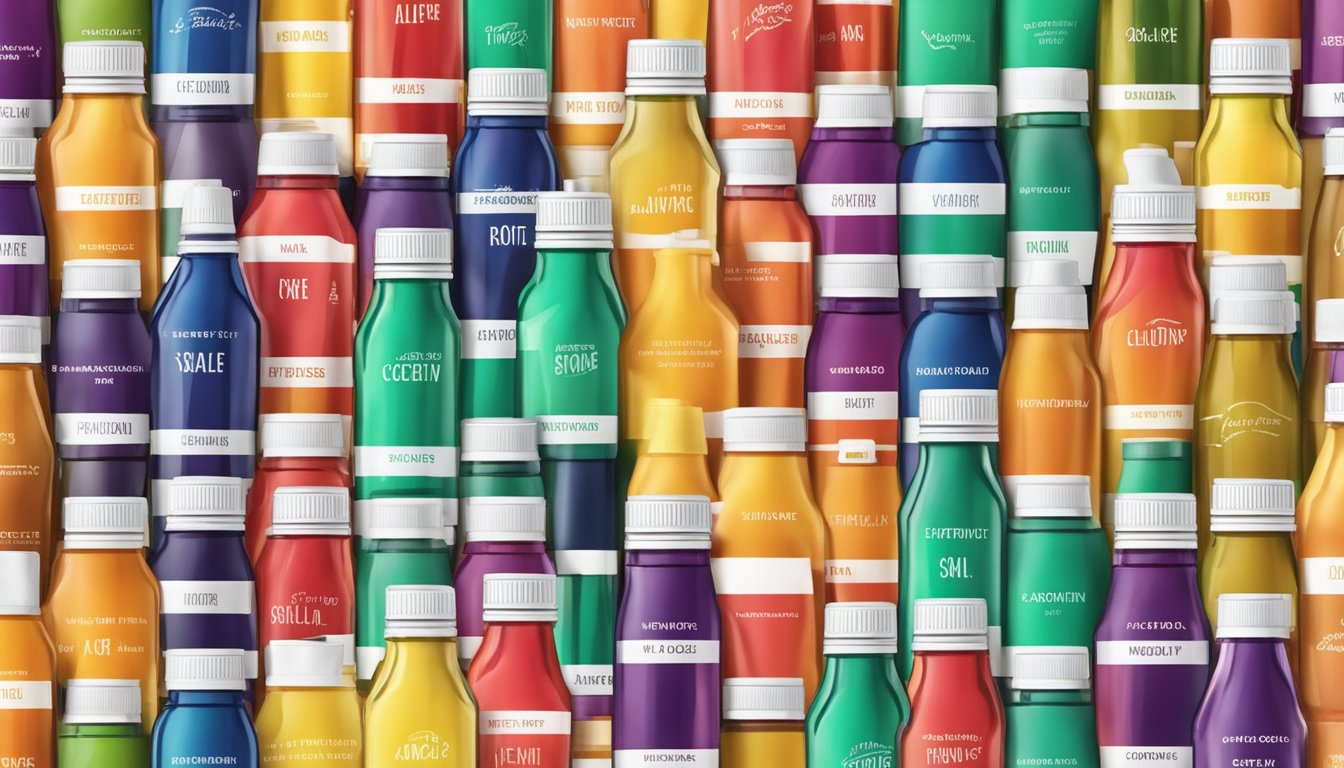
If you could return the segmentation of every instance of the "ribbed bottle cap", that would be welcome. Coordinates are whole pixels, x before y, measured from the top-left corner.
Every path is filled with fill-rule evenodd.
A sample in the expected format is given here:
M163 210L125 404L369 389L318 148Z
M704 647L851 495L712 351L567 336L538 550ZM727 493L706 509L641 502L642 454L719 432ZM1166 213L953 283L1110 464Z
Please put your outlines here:
M361 502L355 518L355 534L362 538L394 540L435 539L442 538L446 523L443 499L407 498L379 498Z
M380 134L371 141L368 155L369 161L365 176L390 177L445 177L449 175L450 160L447 136L442 134Z
M1092 516L1090 484L1090 478L1086 476L1060 475L1031 475L1022 477L1008 489L1009 502L1014 516L1020 518L1087 518Z
M142 546L148 520L148 501L141 497L66 497L63 501L62 517L65 534L65 544L67 548L129 548Z
M858 654L894 654L898 651L897 636L897 610L894 604L886 602L834 602L824 605L824 635L823 652L827 655Z
M261 414L260 443L262 456L270 458L289 457L343 457L345 453L345 443L343 419L339 414Z
M337 147L334 138L331 133L299 131L277 131L262 134L258 151L258 176L334 176L339 174Z
M469 115L495 115L504 116L547 115L548 103L547 72L543 69L509 68L472 68L468 74L467 107Z
M829 255L820 260L816 270L818 292L822 297L839 298L894 298L899 296L900 274L898 262L890 256L874 255Z
M461 420L461 461L466 462L539 462L537 424L534 420L517 418L474 418Z
M925 90L923 101L923 128L957 128L992 127L996 125L998 114L998 98L997 87L990 85L932 85Z
M609 250L613 248L612 201L607 193L576 191L574 180L565 180L565 191L537 193L536 246L538 250L587 249Z
M1264 594L1224 593L1218 597L1218 617L1216 635L1217 639L1288 639L1294 622L1293 597L1288 594Z
M315 639L296 640L271 640L265 649L266 686L271 687L321 688L349 687L350 683L342 674L345 657L345 648L342 643Z
M702 409L680 400L665 398L656 398L649 401L646 407L646 438L648 442L645 453L655 455L707 455L708 450Z
M1019 77L1004 78L1000 102L1001 115L1051 113L1086 113L1089 109L1088 103L1090 88L1088 71L1084 69L1047 67L1032 67Z
M350 495L348 487L282 487L275 490L272 500L272 535L350 535Z
M64 44L61 64L66 81L66 91L87 85L138 85L140 89L129 92L143 93L146 51L143 44L137 41L100 40L69 42ZM127 92L124 87L115 90Z
M111 679L71 679L65 682L65 706L62 722L69 725L137 724L141 723L141 699L140 684L138 680Z
M233 193L229 188L211 184L198 184L188 188L183 195L179 233L182 238L205 235L234 235L236 231L233 210Z
M387 587L385 595L384 634L385 638L410 637L457 637L455 589L451 586L435 585L395 585Z
M934 390L923 390L920 394L919 416L920 440L924 442L997 442L998 424L998 393L994 390Z
M890 89L882 85L821 85L817 87L818 103L818 113L815 128L891 128L894 123L894 109Z
M1112 205L1112 219L1113 237L1116 242L1195 242L1196 195L1194 187L1183 186L1174 161L1163 148L1136 148L1124 151L1124 161L1128 175L1128 183L1114 187Z
M1293 481L1269 479L1215 478L1213 482L1211 500L1211 530L1215 532L1295 532L1295 490Z
M42 344L42 318L18 315L0 315L0 364L40 364Z
M1026 283L1018 288L1015 295L1015 311L1012 330L1046 329L1084 330L1088 328L1089 313L1086 294L1081 284L1077 262L1065 260L1034 260L1027 267Z
M37 140L31 137L21 136L0 137L0 176L15 176L30 177L34 174Z
M1015 690L1085 690L1089 687L1090 673L1089 652L1087 647L1038 647L1023 649L1012 656L1011 688Z
M1209 89L1211 94L1275 94L1290 95L1292 91L1292 67L1290 42L1286 39L1220 38L1212 41L1209 51Z
M453 239L451 230L442 228L380 228L375 231L375 259L374 278L395 279L437 279L444 280L453 278Z
M165 687L170 691L240 691L245 689L244 666L244 651L240 649L168 649L163 652Z
M714 147L723 175L723 184L730 186L794 186L797 178L797 163L792 142L786 139L727 139L714 142Z
M1116 495L1114 505L1114 549L1129 549L1193 550L1197 548L1196 503L1194 494L1160 494L1136 493Z
M706 51L703 43L698 40L637 39L629 41L626 60L626 95L705 95L704 80L707 66Z
M1325 404L1324 421L1328 423L1344 423L1344 383L1330 383L1325 387Z
M726 452L801 452L805 450L807 435L806 415L803 409L789 408L757 408L733 408L724 412L724 426L723 447Z
M1278 294L1262 291L1227 292L1217 297L1213 305L1211 330L1214 335L1282 335L1290 333L1288 329L1296 318L1290 315L1291 304Z
M169 512L175 515L240 515L245 513L245 500L244 481L238 478L221 476L181 476L171 480L169 488Z
M625 509L625 538L627 550L709 549L712 520L711 500L702 496L650 495L628 497Z
M61 299L137 299L141 294L139 262L132 260L108 259L79 259L63 262Z
M488 541L507 542L544 541L546 529L546 503L544 497L468 497L461 500L463 529L465 541Z
M1263 256L1217 256L1212 259L1208 279L1210 295L1216 296L1231 292L1260 291L1271 291L1275 292L1288 290L1288 285L1286 265L1281 259Z
M987 606L985 600L978 598L951 598L947 599L917 599L914 606L912 650L916 652L923 651L988 651L988 629Z
M1330 128L1323 141L1322 147L1324 175L1329 176L1337 176L1344 175L1344 128Z
M1325 299L1316 301L1314 320L1315 329L1314 333L1316 342L1328 344L1344 344L1344 299Z
M805 696L803 678L729 678L724 680L722 691L723 719L737 721L800 721L805 719Z
M997 295L995 266L991 256L958 256L933 258L921 261L918 266L920 283L919 294L920 298L989 298Z
M33 615L40 615L40 557L37 552L21 551L0 551L0 616Z
M502 622L553 622L557 620L556 605L556 577L552 574L533 574L499 573L484 576L483 603L483 615L485 623Z

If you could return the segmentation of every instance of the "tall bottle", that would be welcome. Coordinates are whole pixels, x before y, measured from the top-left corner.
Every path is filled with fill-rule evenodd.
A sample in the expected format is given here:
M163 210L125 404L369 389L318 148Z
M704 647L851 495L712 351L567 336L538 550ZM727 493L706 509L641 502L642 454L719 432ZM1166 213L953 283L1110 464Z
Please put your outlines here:
M0 137L0 211L5 211L0 217L0 280L12 287L0 300L0 315L20 315L40 318L44 324L43 343L48 342L51 305L48 291L47 240L34 172L37 154L37 139L25 137Z
M1033 109L1023 101L1039 98L1041 83L1059 78L1074 79L1074 72L1084 72L1083 82L1088 83L1096 66L1098 4L1090 0L1069 0L1041 3L1030 0L1005 0L1002 5L1000 25L1002 48L999 75L999 86L1003 93L1003 113L1008 116L1039 111L1056 111ZM1087 101L1088 88L1084 86L1082 100Z
M52 304L59 302L63 264L67 260L102 257L113 254L139 262L141 273L140 311L149 313L159 295L160 275L158 189L161 179L159 145L143 116L145 50L139 42L68 42L63 59L65 82L61 108L38 147L37 173L43 213L50 239L50 288Z
M243 653L237 649L181 649L166 652L164 661L167 698L164 709L155 723L151 737L151 768L168 768L175 765L200 765L211 764L259 768L257 736L244 697Z
M0 489L11 502L0 515L0 552L25 551L37 553L41 559L41 586L45 589L57 538L57 527L51 517L57 467L51 429L47 420L48 402L46 383L41 373L42 322L38 318L22 316L0 316L0 420L0 430L14 438L0 442L0 465L27 468L24 472L8 472L1 476Z
M152 23L152 11L150 2L128 2L108 3L101 0L59 0L55 3L60 44L76 41L105 40L137 40L148 50L150 46Z
M1302 46L1300 106L1301 110L1297 120L1297 134L1303 150L1304 164L1303 191L1303 244L1312 243L1312 212L1317 211L1323 190L1323 164L1324 139L1331 130L1344 127L1344 51L1333 44L1333 40L1344 31L1344 13L1334 4L1326 0L1304 0L1301 4L1301 36ZM1308 261L1309 273L1304 280L1308 293L1316 299L1314 282L1316 265Z
M1331 130L1322 143L1323 163L1314 167L1323 168L1324 176L1317 204L1311 209L1304 208L1303 220L1308 222L1310 230L1303 239L1304 254L1307 258L1302 299L1311 308L1302 327L1305 332L1315 329L1319 322L1314 315L1319 301L1344 298L1344 273L1335 254L1339 233L1344 226L1344 134L1344 128Z
M1090 671L1088 647L1047 648L1014 656L1011 688L1005 710L1006 719L1005 765L1029 765L1039 762L1074 765L1084 768L1100 768L1096 729L1095 711L1089 686Z
M361 699L350 681L342 675L343 652L339 644L317 640L274 641L267 647L267 696L256 717L256 726L261 763L299 762L311 768L358 768L362 767Z
M902 147L918 143L923 133L922 120L928 116L924 95L929 87L945 84L968 85L993 85L998 73L998 0L982 0L950 7L933 0L904 0L900 4L900 36L897 47L899 58L897 69L899 85L896 92L896 114L898 121L898 140Z
M66 685L64 710L57 732L57 767L62 768L131 768L150 765L150 742L141 726L141 700L138 680L72 680Z
M761 765L779 766L783 768L803 768L806 764L804 720L806 705L802 678L739 678L725 679L723 687L723 704L722 765L726 768L748 768Z
M345 432L342 418L336 414L266 414L260 418L260 453L256 466L256 477L247 489L246 543L250 559L256 564L271 526L272 499L277 488L297 486L350 488L351 484L349 467L345 454Z
M546 70L548 83L552 57L553 0L465 0L465 19L466 67L468 71L479 68L525 68Z
M708 462L708 442L705 435L705 420L701 409L678 400L662 398L649 401L646 415L648 440L631 473L627 495L631 497L647 495L682 495L703 496L709 499L716 516L721 505L716 485L710 474Z
M52 639L41 620L40 595L42 566L37 552L0 551L0 626L0 642L6 649L5 659L0 665L5 674L7 707L0 711L0 737L12 759L26 761L35 768L51 768L56 765L54 738L58 679L56 657Z
M57 69L55 20L51 4L40 0L23 0L8 4L0 13L5 32L0 42L9 53L0 68L0 132L13 136L39 136L52 122Z
M613 261L614 273L627 311L633 316L649 295L655 278L655 251L668 248L713 248L717 240L717 216L720 170L703 129L695 97L705 95L706 54L702 43L696 40L631 40L626 61L626 121L610 155L610 179L617 247ZM660 7L670 5L665 1L654 7L655 35Z
M1309 475L1323 444L1327 430L1324 415L1325 405L1324 400L1326 384L1344 382L1344 336L1344 300L1326 299L1317 302L1313 316L1315 328L1315 341L1306 362L1300 384L1300 394L1302 410L1302 465L1305 475Z
M816 39L815 54L815 81L818 86L838 84L884 85L893 94L896 87L896 60L898 21L897 7L893 0L834 0L817 4L813 10Z

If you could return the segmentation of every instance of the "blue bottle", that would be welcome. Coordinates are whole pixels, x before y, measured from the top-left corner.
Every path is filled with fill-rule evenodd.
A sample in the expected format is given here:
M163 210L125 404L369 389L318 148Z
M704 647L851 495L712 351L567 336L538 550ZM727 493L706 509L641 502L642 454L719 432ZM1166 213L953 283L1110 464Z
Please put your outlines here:
M988 255L995 259L995 288L1004 287L1006 235L1006 185L1004 164L996 143L997 92L994 86L930 86L924 95L924 141L906 149L899 165L899 237L901 260L902 314L908 325L919 311L919 290L922 286L922 264L934 257L949 254Z
M243 651L236 649L178 649L165 651L165 686L168 692L167 702L155 722L151 735L151 768L173 768L181 766L227 766L231 768L259 768L257 736L244 699L244 668Z
M997 389L1006 343L1004 324L995 287L995 267L989 256L948 258L926 261L922 267L920 297L924 308L909 328L900 357L900 470L902 489L907 489L915 474L919 458L919 413L920 393L927 389Z
M200 186L189 190L184 201L180 263L159 297L149 322L152 350L150 370L152 541L156 549L161 541L167 512L168 481L183 475L252 478L255 464L255 433L258 410L258 322L238 262L230 192L227 188Z
M462 358L461 401L463 417L515 416L516 327L519 295L534 271L536 260L534 244L537 192L560 190L560 173L556 155L547 133L547 74L543 69L472 69L469 74L468 128L456 156L451 183L458 214L455 242L455 274L450 286L453 304L462 322Z

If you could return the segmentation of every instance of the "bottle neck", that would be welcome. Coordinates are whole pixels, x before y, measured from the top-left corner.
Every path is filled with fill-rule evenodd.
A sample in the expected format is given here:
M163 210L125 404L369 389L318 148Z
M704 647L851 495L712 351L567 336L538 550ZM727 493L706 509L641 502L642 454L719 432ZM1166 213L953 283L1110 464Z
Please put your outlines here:
M630 549L627 544L625 562L628 567L708 567L710 563L710 552L708 548L702 549L674 550Z
M1186 567L1193 568L1197 561L1197 550L1191 549L1152 550L1144 549L1115 549L1113 557L1114 566L1124 566L1141 567L1145 566Z
M1029 705L1033 704L1044 705L1090 705L1092 701L1092 695L1089 689L1073 690L1025 690L1011 689L1009 701L1013 704Z
M643 130L656 130L671 131L691 126L696 130L702 132L696 97L692 95L661 95L659 96L630 96L626 102L626 108L632 113L627 115L627 119Z
M950 691L967 692L975 691L986 685L993 685L988 651L914 651L915 663L919 670L919 687L911 692L916 696L926 691L936 696L945 695Z
M61 313L138 314L138 306L137 299L133 298L124 299L120 298L64 298L60 299L59 308Z
M529 621L497 621L487 623L485 631L485 643L490 643L492 634L496 639L493 645L502 648L507 648L507 658L526 659L534 662L557 658L553 624L549 622Z
M895 131L893 127L818 127L813 129L810 139L814 141L844 141L886 143L891 143L895 141Z
M818 311L823 312L857 314L897 314L900 310L900 303L899 298L824 297L818 298Z
M992 459L991 442L931 442L925 441L920 443L920 469L927 467L927 472L945 473L953 477L968 477L988 466Z
M650 291L650 299L657 297L700 296L712 290L711 254L707 251L676 249L656 251L654 275Z
M168 702L170 706L204 706L227 707L244 707L244 691L202 691L168 690Z
M1216 678L1240 678L1246 675L1262 674L1267 670L1280 670L1284 680L1292 681L1284 640L1268 638L1238 638L1217 640L1218 655L1214 674Z
M547 119L545 115L472 115L468 114L467 123L467 129L498 128L521 128L541 130L545 130L547 126Z
M72 121L91 126L95 123L104 123L105 127L115 126L120 132L126 126L145 125L143 102L145 97L143 93L116 92L112 93L67 93L63 97L62 111L70 111Z
M257 181L257 190L306 189L323 189L338 190L339 176L317 175L259 175Z
M1086 127L1090 125L1090 119L1087 112L1054 112L1050 113L1040 113L1020 114L1009 117L1008 128L1018 128L1032 126L1061 127Z
M457 642L456 637L388 637L386 641L387 652L385 662L390 670L401 667L413 670L415 674L436 675L449 674L456 677L461 677L461 669L458 661Z
M610 250L587 249L539 248L537 252L537 259L542 268L541 279L554 278L583 278L601 273L603 264L610 259ZM588 283L584 281L572 286L576 288L588 288Z
M724 199L733 200L779 201L788 201L797 200L796 187L792 186L724 185Z
M924 141L980 142L996 140L997 132L994 127L980 127L970 128L960 127L954 128L950 127L924 128Z
M1286 126L1289 122L1288 113L1288 96L1272 94L1214 94L1210 97L1208 122L1215 125L1221 120L1226 120L1228 124L1240 127L1258 121L1278 124Z
M986 297L978 298L921 298L922 311L941 312L970 313L987 313L999 310L1000 306L998 298Z
M382 176L366 174L362 187L366 191L384 190L407 191L441 191L446 192L450 190L450 184L447 176L433 176L429 177L409 176Z

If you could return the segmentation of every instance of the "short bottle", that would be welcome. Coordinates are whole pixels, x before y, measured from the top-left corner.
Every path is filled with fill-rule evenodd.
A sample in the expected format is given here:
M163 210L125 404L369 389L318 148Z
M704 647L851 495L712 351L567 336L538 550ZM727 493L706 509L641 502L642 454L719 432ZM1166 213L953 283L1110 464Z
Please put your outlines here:
M46 382L41 372L42 319L30 316L0 316L0 396L0 430L14 438L0 442L0 465L26 467L31 471L10 473L0 478L0 490L10 502L0 513L0 551L32 551L41 557L42 584L44 592L55 549L56 527L51 519L57 466L51 425L47 417L49 402Z
M155 723L151 737L151 768L167 768L184 765L227 765L242 768L260 768L257 736L244 696L245 686L243 652L238 649L175 649L164 654L164 676L167 700Z
M723 684L723 725L721 763L724 768L750 768L763 765L779 766L783 768L802 768L807 764L805 745L805 699L804 684L802 678L761 678L739 677L725 680Z
M0 551L0 643L6 650L0 669L4 670L8 699L6 708L0 710L0 743L4 743L9 755L36 768L51 768L56 765L54 741L58 677L55 649L41 616L40 587L41 560L36 552ZM136 731L143 733L137 716Z
M1101 765L1097 742L1095 711L1092 701L1088 644L1080 646L1028 649L1013 657L1011 686L1005 708L1006 731L1005 748L1005 766L1019 766L1050 764L1097 768Z
M361 700L352 683L343 673L344 652L340 644L321 640L283 640L273 642L266 648L266 698L255 718L260 761L266 764L297 762L310 768L358 768L362 765Z
M272 501L276 489L283 487L351 487L351 476L345 450L345 432L343 418L338 414L265 414L260 417L259 433L260 451L253 481L247 489L246 541L249 555L254 564L260 555L272 523Z
M70 680L65 689L63 714L57 733L57 767L62 768L144 768L150 761L149 741L141 726L139 681L133 680L90 680Z

